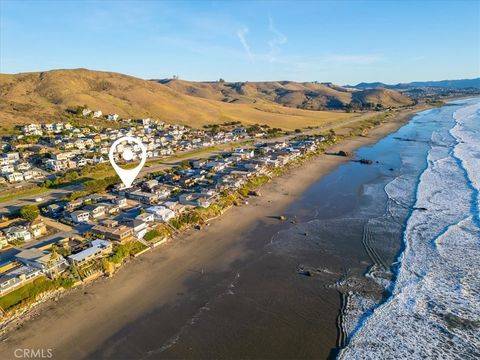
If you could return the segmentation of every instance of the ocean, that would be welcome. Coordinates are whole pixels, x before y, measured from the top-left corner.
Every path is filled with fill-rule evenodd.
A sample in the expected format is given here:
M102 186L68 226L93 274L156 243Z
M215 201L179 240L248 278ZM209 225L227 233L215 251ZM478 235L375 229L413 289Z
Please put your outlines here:
M403 358L416 359L432 358L447 359L478 359L480 355L480 221L479 213L480 165L480 99L454 101L441 108L427 111L416 116L398 135L399 140L407 128L416 128L419 136L407 136L404 140L413 142L426 141L428 145L424 168L417 177L415 172L403 173L386 185L385 190L390 201L397 205L390 209L393 215L403 206L410 209L402 237L402 250L394 267L394 282L387 285L388 294L386 299L359 317L352 331L347 345L340 355L341 359ZM404 153L401 160L407 163L416 158ZM427 130L422 136L420 128L431 128L431 136ZM410 208L412 193L414 201Z

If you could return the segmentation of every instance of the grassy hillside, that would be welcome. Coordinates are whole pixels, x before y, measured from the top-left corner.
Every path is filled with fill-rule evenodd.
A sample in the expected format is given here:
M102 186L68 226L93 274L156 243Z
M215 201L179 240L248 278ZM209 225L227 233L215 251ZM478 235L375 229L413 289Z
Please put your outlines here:
M380 106L384 108L401 106L410 104L410 98L395 91L383 89L377 89L374 95L371 90L358 90L346 88L329 83L308 82L302 83L288 81L274 82L241 82L237 83L217 82L192 82L181 80L169 80L159 80L159 82L181 93L202 98L232 103L255 103L259 101L264 101L294 108L313 110L335 110L344 109L353 105L360 108Z
M225 86L220 83L203 84L180 82L173 83L169 86L153 81L144 80L116 73L94 71L83 69L75 69L10 75L0 73L0 126L6 127L29 122L49 122L63 119L66 108L86 105L92 109L100 110L104 113L117 113L124 117L153 117L167 122L187 124L197 128L205 124L239 120L247 124L261 123L290 130L310 126L320 126L328 122L346 119L355 115L337 112L311 111L291 108L269 101L270 82L260 86L252 86L247 82L229 92L221 93ZM240 94L239 99L227 102L223 99L236 93ZM256 98L250 97L254 91ZM259 91L264 95L256 96Z

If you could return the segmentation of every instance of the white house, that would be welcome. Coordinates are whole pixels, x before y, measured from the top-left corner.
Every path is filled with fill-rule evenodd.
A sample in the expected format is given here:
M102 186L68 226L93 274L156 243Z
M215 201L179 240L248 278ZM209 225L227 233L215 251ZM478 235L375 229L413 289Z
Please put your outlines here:
M101 112L103 111L97 110L99 111L94 111L93 116L93 118L97 118L101 117L103 113Z
M90 215L89 211L82 210L79 210L72 212L70 215L73 221L77 222L78 223L83 223L88 222Z
M92 110L88 109L89 108L84 108L82 111L82 115L84 116L88 116L91 112L92 114Z
M25 226L12 226L4 230L4 232L6 236L8 241L20 240L23 241L28 241L32 240L32 235Z
M14 165L8 164L9 165L4 165L0 167L0 174L4 175L12 173L15 171Z
M147 223L152 222L155 220L154 214L152 213L146 213L139 214L135 219L143 221Z
M133 229L133 232L136 237L140 239L144 237L148 229L146 222L145 222L141 220L136 219L129 221L127 224L127 226Z
M90 260L97 258L112 251L112 243L106 240L96 239L91 242L88 248L78 253L68 256L69 262L78 266L83 264Z
M14 172L14 173L6 175L7 180L12 183L16 182L20 182L24 180L22 173L16 172Z
M163 222L167 222L173 218L175 217L175 213L173 211L162 206L153 206L146 209L147 213L152 213L155 217L157 219Z

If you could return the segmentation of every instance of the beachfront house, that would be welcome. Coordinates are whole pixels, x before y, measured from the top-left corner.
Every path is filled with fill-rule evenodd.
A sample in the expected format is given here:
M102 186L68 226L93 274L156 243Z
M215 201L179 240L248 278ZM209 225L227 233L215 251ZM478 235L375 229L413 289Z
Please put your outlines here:
M145 235L148 229L147 224L146 222L140 220L134 219L125 223L125 225L133 230L133 233L137 238L142 239Z
M40 269L33 267L19 264L18 262L12 262L6 265L10 267L7 271L1 273L0 280L0 297L24 285L28 282L42 275L42 273Z
M112 243L106 240L96 239L91 242L89 247L75 254L69 255L68 258L69 262L77 266L81 266L89 261L100 257L103 255L110 254L112 251Z
M108 219L101 222L100 224L96 225L92 228L92 232L98 235L107 239L123 242L127 240L132 237L133 233L133 229L123 225L119 225L117 220Z
M170 220L175 217L175 213L171 210L163 206L153 206L146 209L147 212L153 214L157 220L167 223Z
M215 198L215 194L203 193L184 193L179 196L179 200L180 204L193 206L205 208L209 207L212 202Z
M45 274L50 277L55 277L62 272L68 267L68 263L65 258L58 254L42 250L35 248L31 248L22 251L14 256L25 265L32 266L41 270Z

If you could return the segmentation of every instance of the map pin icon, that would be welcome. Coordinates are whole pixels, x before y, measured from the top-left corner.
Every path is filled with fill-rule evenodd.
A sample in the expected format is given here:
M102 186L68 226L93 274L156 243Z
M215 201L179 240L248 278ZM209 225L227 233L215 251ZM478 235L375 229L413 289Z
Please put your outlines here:
M144 165L146 161L147 155L147 150L143 143L137 138L129 136L125 136L118 139L114 142L110 148L109 155L109 159L112 166L126 187L130 187ZM140 148L142 152L142 156L140 164L136 167L132 169L124 169L117 165L114 158L114 153L117 145L122 142L136 143ZM130 149L128 157L124 151L123 157L127 160L130 160L132 155Z

